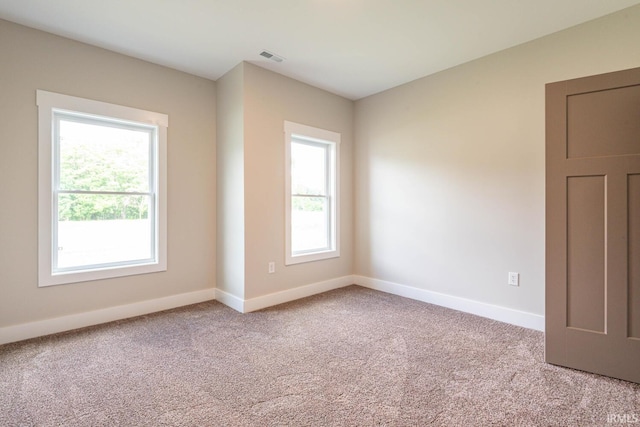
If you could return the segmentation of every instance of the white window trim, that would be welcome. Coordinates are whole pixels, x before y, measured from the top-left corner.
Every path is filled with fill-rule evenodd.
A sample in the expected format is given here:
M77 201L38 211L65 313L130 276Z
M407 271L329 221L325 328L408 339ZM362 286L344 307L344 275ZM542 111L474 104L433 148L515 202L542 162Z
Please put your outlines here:
M165 271L167 267L167 214L167 200L166 196L167 180L167 138L168 116L164 114L40 90L36 94L38 110L39 177L38 186L39 190L38 201L38 251L39 265L38 286L41 287ZM157 197L156 252L156 260L152 262L80 271L52 273L53 189L53 113L54 109L64 110L86 114L157 126L158 130L156 193Z
M339 257L340 253L340 147L341 137L340 133L335 132L287 121L284 123L285 143L285 214L285 265L291 265ZM293 138L297 138L332 145L335 153L335 179L331 188L332 214L331 222L332 228L332 249L296 255L292 255L291 204L291 144Z

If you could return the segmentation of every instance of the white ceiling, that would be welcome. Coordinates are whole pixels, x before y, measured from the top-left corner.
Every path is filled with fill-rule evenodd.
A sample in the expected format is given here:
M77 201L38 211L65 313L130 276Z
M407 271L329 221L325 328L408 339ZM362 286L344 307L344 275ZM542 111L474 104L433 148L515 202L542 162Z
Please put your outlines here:
M0 0L0 18L36 28L215 80L242 61L247 61L351 99L358 99L506 48L520 44L639 3L640 0ZM265 49L286 58L284 62L278 63L260 57L259 53Z

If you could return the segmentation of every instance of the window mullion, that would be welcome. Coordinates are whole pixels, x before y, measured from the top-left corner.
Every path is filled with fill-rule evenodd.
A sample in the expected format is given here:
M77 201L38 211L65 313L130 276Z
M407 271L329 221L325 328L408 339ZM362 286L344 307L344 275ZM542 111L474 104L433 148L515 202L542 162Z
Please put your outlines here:
M328 197L327 195L317 194L296 194L298 193L290 195L293 197L300 197L319 198L324 198Z
M102 191L80 190L58 190L57 193L64 194L87 194L94 195L92 194L99 195L114 195L135 196L150 196L153 194L150 192L137 192L115 191Z

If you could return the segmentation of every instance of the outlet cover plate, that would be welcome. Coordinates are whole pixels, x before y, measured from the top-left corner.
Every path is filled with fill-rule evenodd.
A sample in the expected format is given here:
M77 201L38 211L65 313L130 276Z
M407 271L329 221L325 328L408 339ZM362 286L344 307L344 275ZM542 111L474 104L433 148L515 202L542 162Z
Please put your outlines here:
M519 273L513 272L509 272L508 275L508 284L512 286L519 286Z

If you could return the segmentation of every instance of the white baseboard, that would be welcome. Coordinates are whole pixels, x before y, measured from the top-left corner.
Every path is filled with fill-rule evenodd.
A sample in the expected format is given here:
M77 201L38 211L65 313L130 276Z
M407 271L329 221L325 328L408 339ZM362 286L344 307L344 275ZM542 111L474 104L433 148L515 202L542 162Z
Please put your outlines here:
M254 311L355 284L364 287L465 312L535 330L544 331L544 316L480 302L363 276L354 276L350 275L245 300L223 291L215 289L210 289L182 294L83 313L0 328L0 344L4 344L70 330L128 318L216 299L220 302L242 313Z
M342 277L321 282L319 282L279 292L245 300L244 308L244 312L250 312L303 298L354 284L354 279L352 275Z
M215 299L215 289L207 289L198 291L118 306L82 313L0 328L0 344L4 344L70 330L128 318L206 301Z
M241 313L245 312L244 311L244 306L245 300L236 296L216 288L215 292L216 300L221 303Z
M242 313L246 313L292 301L354 284L354 279L352 275L342 277L314 283L307 285L245 300L220 290L216 290L216 299L220 302Z
M544 316L480 302L472 300L399 284L357 275L353 276L355 284L364 287L385 292L404 297L445 307L507 323L527 328L544 332L545 328L545 323Z

